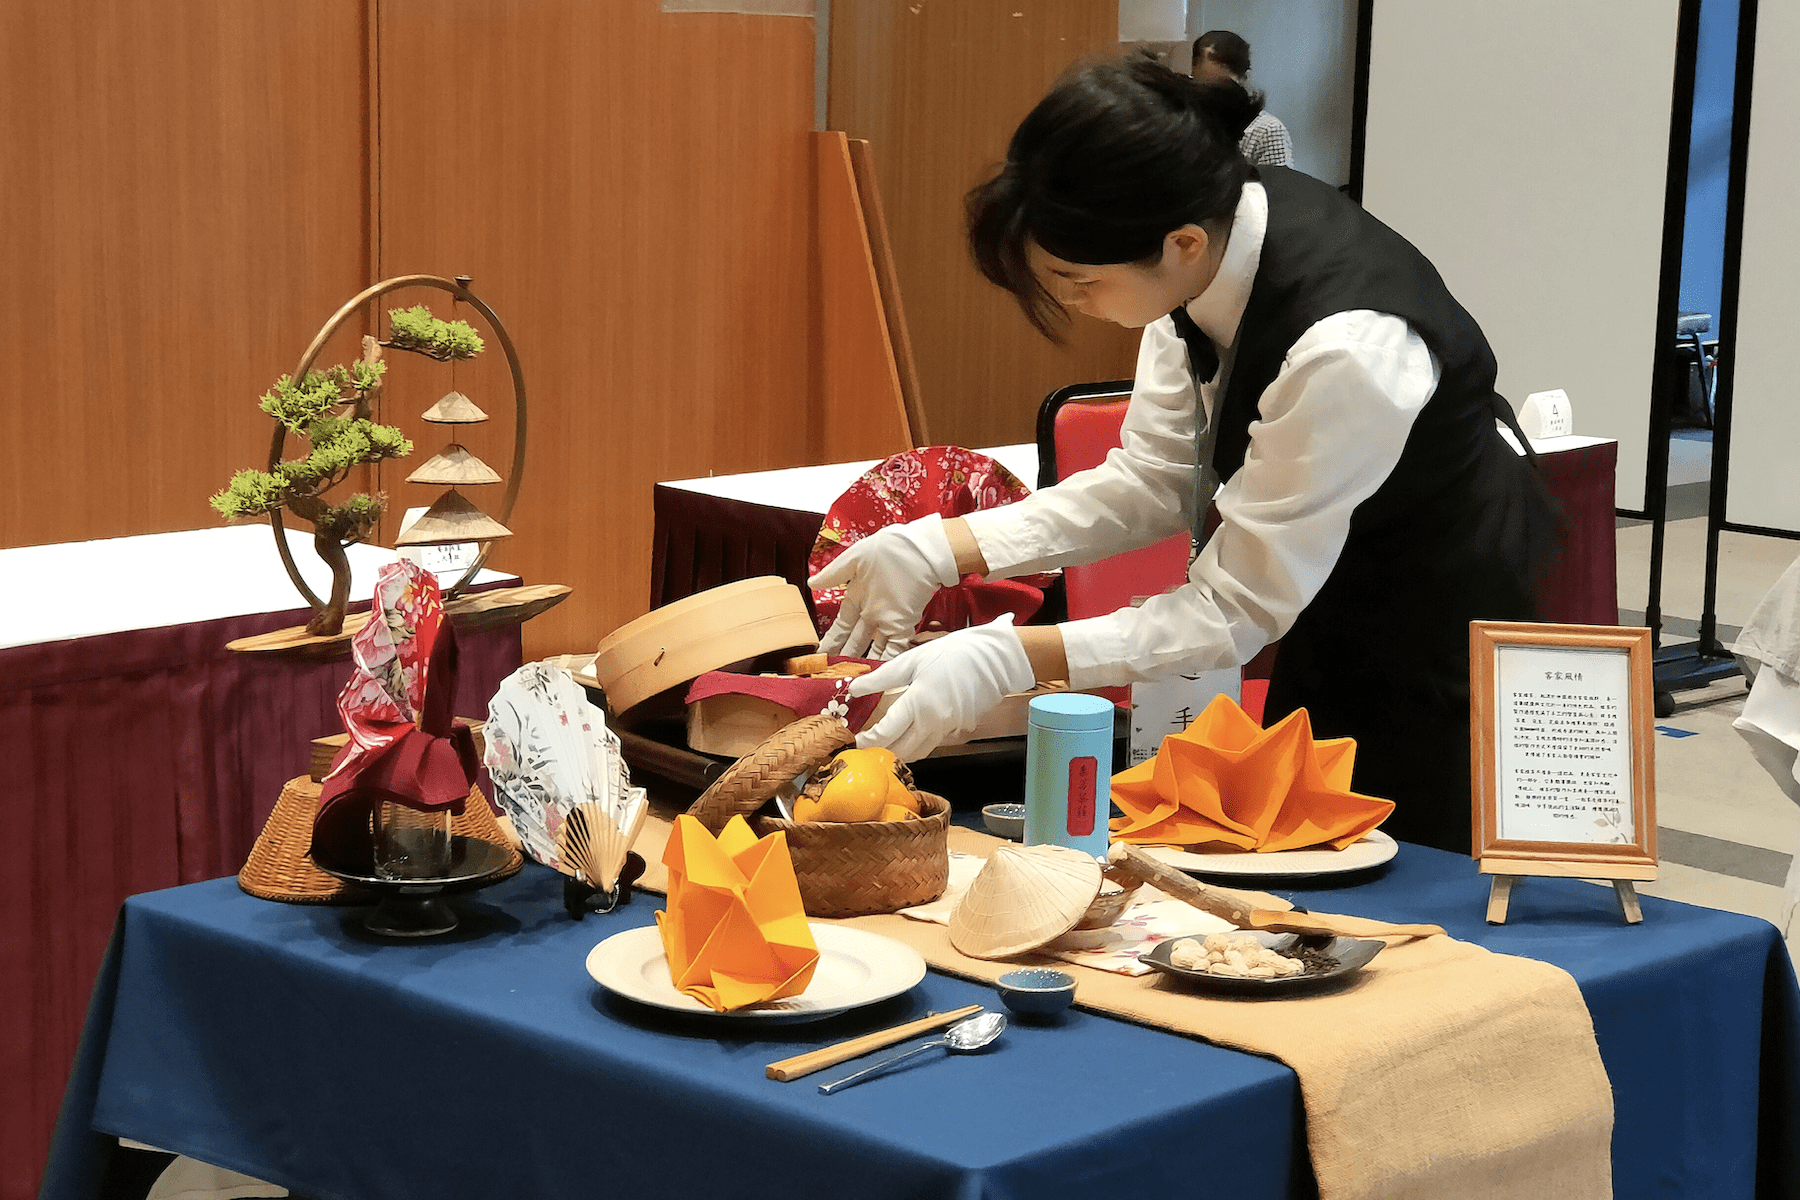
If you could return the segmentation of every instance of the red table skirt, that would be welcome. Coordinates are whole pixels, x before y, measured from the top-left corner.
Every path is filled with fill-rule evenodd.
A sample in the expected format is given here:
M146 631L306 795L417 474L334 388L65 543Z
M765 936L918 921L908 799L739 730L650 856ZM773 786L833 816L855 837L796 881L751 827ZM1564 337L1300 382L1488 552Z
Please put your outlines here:
M34 1196L89 996L122 901L132 894L233 874L240 868L286 780L308 771L311 739L342 731L335 704L352 664L300 665L274 663L224 649L230 640L304 623L307 612L296 610L0 649L0 759L12 773L0 800L11 910L0 924L0 1006L7 1014L0 1042L0 1199ZM517 626L464 638L457 713L480 718L500 681L522 663Z
M655 523L650 604L653 609L707 588L758 575L780 575L806 592L807 561L823 515L707 495L658 484L653 497ZM1539 455L1543 476L1569 517L1569 543L1549 572L1540 595L1540 619L1547 622L1610 625L1618 623L1614 492L1618 445L1610 442Z

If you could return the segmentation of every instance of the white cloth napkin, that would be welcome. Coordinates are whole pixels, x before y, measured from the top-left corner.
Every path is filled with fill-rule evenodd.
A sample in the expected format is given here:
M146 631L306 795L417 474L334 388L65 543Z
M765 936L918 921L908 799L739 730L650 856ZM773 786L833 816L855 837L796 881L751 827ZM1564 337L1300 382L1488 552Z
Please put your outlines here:
M1796 560L1764 597L1732 647L1752 685L1741 716L1733 724L1748 743L1758 762L1770 773L1790 799L1800 806L1800 559ZM1795 917L1800 911L1800 846L1797 846L1785 885L1781 925L1785 936L1794 933Z

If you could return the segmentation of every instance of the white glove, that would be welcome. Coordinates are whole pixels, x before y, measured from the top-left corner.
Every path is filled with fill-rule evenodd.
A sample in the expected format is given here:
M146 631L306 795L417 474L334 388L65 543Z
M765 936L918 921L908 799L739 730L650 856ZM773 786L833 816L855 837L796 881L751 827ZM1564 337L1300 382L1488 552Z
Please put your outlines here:
M808 582L816 590L844 586L846 594L836 619L820 642L820 650L826 654L861 655L888 660L908 648L925 608L940 587L954 586L960 582L955 556L943 529L943 517L933 514L905 524L887 526L851 545Z
M849 695L856 698L904 686L908 688L876 725L857 735L857 747L888 747L904 762L922 757L945 740L972 730L984 715L1007 695L1030 690L1036 683L1034 672L1009 612L987 625L964 629L919 646L850 683Z

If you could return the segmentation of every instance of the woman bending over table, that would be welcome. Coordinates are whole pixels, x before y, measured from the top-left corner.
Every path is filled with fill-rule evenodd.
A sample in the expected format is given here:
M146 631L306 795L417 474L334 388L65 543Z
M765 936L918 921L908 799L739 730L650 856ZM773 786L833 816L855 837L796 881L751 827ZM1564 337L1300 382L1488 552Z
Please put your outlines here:
M1004 696L1056 678L1082 689L1237 666L1280 638L1265 710L1269 722L1306 707L1316 736L1356 738L1355 790L1397 801L1385 828L1398 838L1460 851L1469 849L1469 621L1531 619L1537 578L1561 536L1558 511L1531 466L1502 439L1495 418L1517 429L1510 406L1495 392L1496 362L1481 330L1418 250L1328 185L1283 167L1251 168L1236 146L1259 105L1234 83L1204 86L1140 57L1078 66L1019 125L1001 170L967 196L969 245L984 276L1014 294L1032 325L1054 340L1070 310L1144 331L1121 445L1103 463L1008 507L887 527L853 545L810 582L848 589L823 650L896 659L852 684L853 696L909 685L903 698L857 740L914 759L974 723ZM1002 578L1102 559L1197 527L1211 498L1221 519L1178 589L1103 617L1016 629L1008 617L908 649L926 601L967 572Z

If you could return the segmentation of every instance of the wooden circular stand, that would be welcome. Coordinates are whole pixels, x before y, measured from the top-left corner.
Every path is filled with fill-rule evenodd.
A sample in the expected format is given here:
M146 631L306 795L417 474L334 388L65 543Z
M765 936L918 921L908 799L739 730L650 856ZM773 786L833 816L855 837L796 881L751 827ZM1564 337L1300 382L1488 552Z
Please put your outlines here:
M465 281L422 274L391 278L369 287L344 304L322 327L305 350L291 378L303 380L331 338L365 303L409 286L441 289L476 310L488 324L507 359L514 390L515 430L512 463L498 520L503 526L510 519L524 474L527 423L527 396L521 364L512 340L494 311L469 290ZM445 611L461 634L522 623L561 602L573 590L566 585L542 584L469 593L464 590L484 565L494 543L488 541L461 577L443 593ZM229 642L227 649L264 655L275 661L314 662L348 661L352 637L367 624L369 614L346 614L340 633L328 636L311 634L302 625ZM279 509L268 514L276 546L287 575L316 615L326 606L305 582L293 557ZM286 430L279 421L275 423L268 468L275 471L284 453Z

